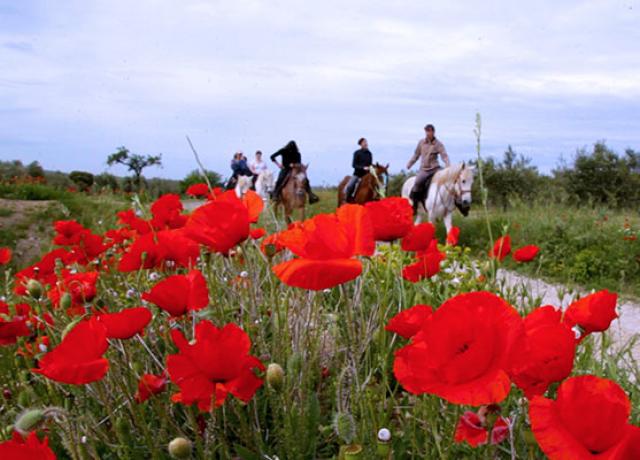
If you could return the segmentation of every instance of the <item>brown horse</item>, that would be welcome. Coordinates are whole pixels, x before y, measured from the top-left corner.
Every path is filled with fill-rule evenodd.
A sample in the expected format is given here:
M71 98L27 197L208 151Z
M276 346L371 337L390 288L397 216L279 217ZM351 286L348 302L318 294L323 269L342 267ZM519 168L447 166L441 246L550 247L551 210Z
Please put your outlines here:
M386 195L386 186L388 179L388 173L389 163L385 166L376 163L372 166L374 173L369 172L361 178L360 182L357 186L354 195L353 203L359 204L363 204L367 202L379 200L382 195L381 188L384 187L384 192ZM347 202L346 197L345 188L351 176L346 176L340 183L338 187L338 207Z
M306 188L307 177L306 173L308 165L298 164L294 164L281 190L279 199L276 203L276 210L279 204L284 207L285 218L287 223L291 223L291 215L295 209L300 209L300 219L305 220L305 206L308 198Z

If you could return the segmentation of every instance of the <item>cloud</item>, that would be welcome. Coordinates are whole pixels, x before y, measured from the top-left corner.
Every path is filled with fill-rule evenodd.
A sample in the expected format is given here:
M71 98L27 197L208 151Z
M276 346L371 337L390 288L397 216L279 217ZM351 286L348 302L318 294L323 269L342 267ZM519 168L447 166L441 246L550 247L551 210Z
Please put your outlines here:
M7 159L20 155L41 160L48 168L102 170L107 153L123 143L136 152L164 152L165 176L180 177L194 167L183 135L191 134L210 167L226 172L229 154L237 149L273 151L292 137L299 141L318 181L334 182L349 170L349 157L360 135L369 136L374 154L397 170L403 166L426 121L434 121L454 158L466 159L473 155L472 125L476 110L483 113L487 153L499 155L510 142L547 170L561 152L570 155L574 148L607 137L616 148L637 145L640 122L632 113L640 108L640 57L635 49L640 33L637 27L640 8L636 1L538 2L534 5L494 0L483 2L362 1L309 3L289 1L199 1L141 0L137 2L65 2L65 7L42 0L0 5L0 61L3 65L0 95L0 157Z

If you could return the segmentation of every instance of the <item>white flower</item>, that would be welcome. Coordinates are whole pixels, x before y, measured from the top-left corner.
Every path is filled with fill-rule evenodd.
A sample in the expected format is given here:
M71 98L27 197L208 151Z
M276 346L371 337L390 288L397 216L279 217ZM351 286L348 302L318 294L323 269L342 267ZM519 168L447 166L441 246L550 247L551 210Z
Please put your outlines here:
M44 353L48 351L48 347L44 344L42 343L38 345L39 350Z
M574 333L576 339L580 339L581 335L582 335L581 331L577 325L573 327L572 330Z
M247 271L244 271L240 272L240 277L243 278L247 278L249 274L248 273Z
M151 281L155 281L159 279L160 277L160 275L156 272L152 272L149 274L149 278Z
M126 295L127 298L133 298L136 294L136 290L131 288L127 290Z

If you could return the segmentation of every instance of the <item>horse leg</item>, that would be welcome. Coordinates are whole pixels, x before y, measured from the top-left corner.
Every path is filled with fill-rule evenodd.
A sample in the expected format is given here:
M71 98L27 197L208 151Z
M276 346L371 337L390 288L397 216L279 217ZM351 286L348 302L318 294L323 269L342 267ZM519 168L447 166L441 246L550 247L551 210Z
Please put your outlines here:
M445 224L446 230L448 235L452 227L452 214L451 212L447 212L444 217L443 219Z

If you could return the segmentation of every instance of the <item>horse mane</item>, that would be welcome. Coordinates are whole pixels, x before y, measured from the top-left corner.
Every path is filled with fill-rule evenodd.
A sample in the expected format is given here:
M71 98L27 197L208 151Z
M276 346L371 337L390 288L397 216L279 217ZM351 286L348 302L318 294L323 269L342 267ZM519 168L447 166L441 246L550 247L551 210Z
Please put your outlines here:
M434 176L432 182L438 185L444 185L449 183L453 183L460 174L464 166L464 163L460 163L458 164L450 166L438 171Z

